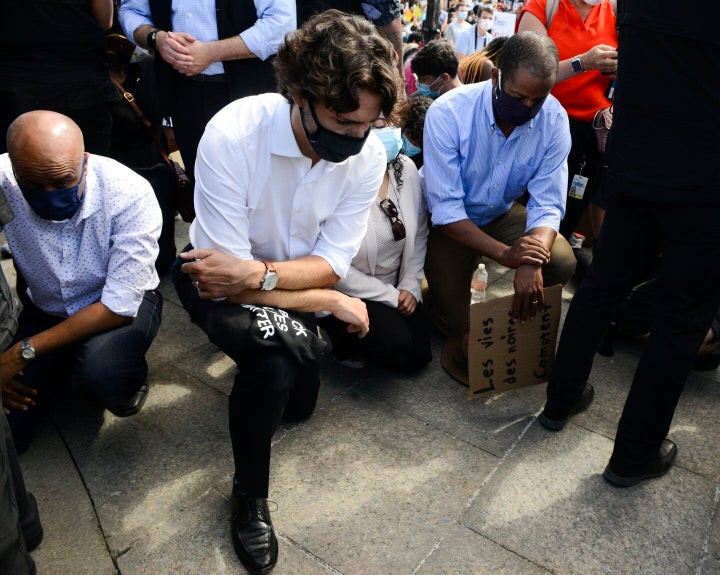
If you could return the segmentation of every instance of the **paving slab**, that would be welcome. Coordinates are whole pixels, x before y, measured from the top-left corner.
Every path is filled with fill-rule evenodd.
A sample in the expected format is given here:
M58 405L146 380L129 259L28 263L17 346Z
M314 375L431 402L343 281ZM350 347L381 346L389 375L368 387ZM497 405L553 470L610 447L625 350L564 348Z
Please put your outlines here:
M167 365L162 373L150 372L151 391L141 414L123 420L105 412L99 422L95 413L74 414L69 409L55 415L92 496L111 550L115 555L120 554L159 524L174 517L196 501L212 486L231 474L232 460L227 424L227 399L215 390L191 378L176 368Z
M678 445L679 451L677 465L712 479L720 478L720 420L717 416L717 407L720 402L720 384L693 371L689 376L673 420L669 435ZM595 399L592 406L585 412L572 419L574 423L613 439L639 358L625 346L611 358L596 356L590 380L595 388Z
M115 574L116 570L107 547L90 498L84 487L82 480L62 440L53 426L47 422L39 428L31 447L20 459L27 488L37 498L44 535L43 543L32 553L40 574L95 575Z
M215 490L211 490L171 521L163 522L135 544L118 559L118 565L123 575L167 574L182 575L210 574L215 575L235 574L244 572L233 548L230 536L230 501ZM279 533L279 561L272 575L301 575L324 574L332 572L318 560Z
M147 355L148 366L151 370L155 369L160 370L166 364L171 362L181 364L186 362L191 363L206 358L200 356L197 351L208 341L206 334L196 325L191 322L188 315L180 305L168 300L164 302L161 326L155 339Z
M434 427L498 456L502 456L518 437L529 421L545 404L545 386L536 386L469 400L466 387L458 383L445 372L439 361L435 360L417 375L396 375L377 369L364 369L364 378L355 388L360 391ZM433 356L439 359L442 343L438 337L433 343Z
M363 394L351 391L314 416L274 448L271 471L270 497L279 503L274 522L282 533L344 574L391 573L410 573L446 531L448 524L459 516L468 500L497 462L496 458L466 443L453 438Z
M416 572L419 575L541 575L546 575L551 572L529 562L525 559L467 528L457 523L453 523L447 534L439 544L437 548L423 563Z
M720 560L714 559L707 559L702 565L699 571L698 575L720 575Z
M462 520L464 524L502 546L555 573L646 573L661 574L694 573L700 561L710 519L715 492L715 482L675 466L665 477L627 489L614 488L605 482L600 475L610 455L612 442L607 438L571 424L561 433L549 433L535 423L521 442L482 490Z

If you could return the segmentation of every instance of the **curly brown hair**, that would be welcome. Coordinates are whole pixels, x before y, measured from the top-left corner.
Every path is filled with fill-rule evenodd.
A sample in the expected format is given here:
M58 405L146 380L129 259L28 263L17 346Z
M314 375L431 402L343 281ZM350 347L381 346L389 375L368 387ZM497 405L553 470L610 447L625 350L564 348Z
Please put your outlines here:
M284 44L278 51L274 66L278 89L292 104L292 96L302 96L320 101L327 107L339 113L352 112L359 107L358 92L365 90L380 96L383 115L392 123L399 122L399 101L403 88L397 67L397 55L391 44L377 32L374 26L362 17L346 14L335 9L318 14L310 19L298 30L287 35Z

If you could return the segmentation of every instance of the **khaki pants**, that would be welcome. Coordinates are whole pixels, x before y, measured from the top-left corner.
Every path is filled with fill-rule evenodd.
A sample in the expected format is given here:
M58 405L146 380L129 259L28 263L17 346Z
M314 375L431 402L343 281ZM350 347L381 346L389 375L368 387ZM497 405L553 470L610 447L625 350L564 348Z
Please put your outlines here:
M469 329L470 279L481 257L479 253L472 249L451 239L440 228L430 228L425 268L425 273L429 289L426 305L429 317L441 331L448 334L464 335ZM563 236L558 234L552 246L550 262L543 267L544 286L549 286L566 283L574 272L576 259L570 246ZM510 210L481 228L483 232L498 241L508 245L524 235L527 217L527 212L522 205L515 203Z

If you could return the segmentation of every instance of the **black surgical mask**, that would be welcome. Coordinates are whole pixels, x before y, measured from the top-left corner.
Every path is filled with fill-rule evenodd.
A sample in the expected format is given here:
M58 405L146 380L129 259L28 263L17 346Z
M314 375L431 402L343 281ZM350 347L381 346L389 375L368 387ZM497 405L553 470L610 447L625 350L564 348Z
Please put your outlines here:
M371 128L369 127L363 137L354 137L340 134L325 128L321 125L316 115L312 102L308 99L308 106L317 128L314 134L310 133L306 125L302 107L300 107L301 114L300 115L304 131L310 143L314 150L321 159L331 162L336 163L342 162L351 156L356 155L362 150L363 146L369 135Z
M534 118L539 112L545 100L545 98L538 102L536 102L530 107L526 106L523 102L507 94L501 87L501 71L498 69L498 85L495 91L495 95L493 105L496 116L500 119L514 126L521 126Z
M48 191L34 189L17 183L25 199L35 213L40 217L47 220L61 221L71 218L78 210L82 202L82 197L79 196L79 189L84 177L86 160L84 160L80 180L74 186Z

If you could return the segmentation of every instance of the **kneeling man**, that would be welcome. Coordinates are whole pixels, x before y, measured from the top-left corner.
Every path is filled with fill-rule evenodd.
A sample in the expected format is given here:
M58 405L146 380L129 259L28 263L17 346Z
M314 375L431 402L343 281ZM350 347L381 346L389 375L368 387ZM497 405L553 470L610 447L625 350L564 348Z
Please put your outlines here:
M498 65L489 81L459 87L438 98L427 113L423 139L425 192L432 219L425 270L430 291L429 312L436 325L451 335L442 356L443 366L456 378L467 382L467 339L471 275L480 257L487 257L515 270L513 314L520 321L533 317L543 306L543 286L566 282L574 271L575 260L569 244L557 231L564 212L567 177L566 160L571 144L566 111L550 93L557 75L558 53L553 41L544 35L527 32L512 36L504 47ZM518 202L527 192L527 206Z
M300 30L288 36L274 63L280 94L265 94L234 101L209 121L198 150L195 205L197 216L189 232L194 249L184 254L183 273L175 275L177 292L191 317L239 367L229 401L229 421L235 466L231 536L239 558L251 573L267 573L275 565L278 549L267 505L271 438L281 418L296 420L312 415L320 386L314 311L328 311L351 326L347 329L363 336L368 332L368 315L363 301L326 288L345 276L365 234L367 218L386 169L386 152L370 128L382 114L391 122L397 122L395 106L401 88L394 49L365 19L330 10L310 19Z
M8 129L8 154L0 156L0 185L16 217L4 227L19 275L18 285L27 284L15 342L2 355L3 402L19 453L27 449L42 410L64 382L72 376L80 391L121 418L138 413L147 395L145 354L159 327L163 300L156 290L159 281L155 268L162 217L150 183L113 160L85 153L81 129L68 117L50 111L34 111L19 116Z

